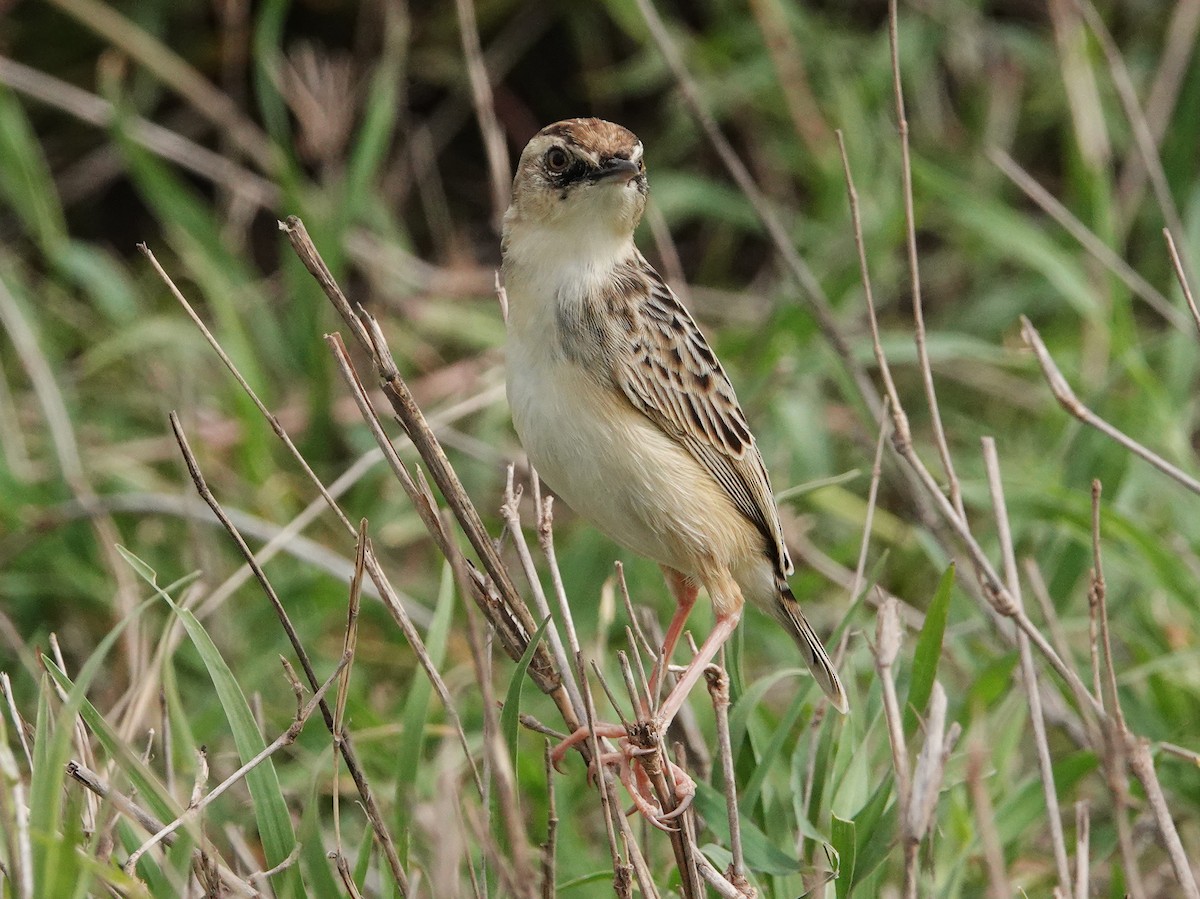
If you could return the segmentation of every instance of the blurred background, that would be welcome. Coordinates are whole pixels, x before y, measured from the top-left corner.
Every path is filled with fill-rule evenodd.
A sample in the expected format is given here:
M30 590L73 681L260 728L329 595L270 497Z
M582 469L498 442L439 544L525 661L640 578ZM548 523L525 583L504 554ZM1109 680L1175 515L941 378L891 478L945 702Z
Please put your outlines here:
M190 575L199 616L272 735L288 725L294 707L276 658L287 642L256 585L221 588L241 560L196 498L166 420L176 409L212 488L258 548L320 498L135 245L145 242L327 485L350 470L342 503L351 518L368 517L373 541L423 632L448 588L442 564L413 509L383 464L361 459L374 446L321 338L341 324L277 228L281 217L298 214L349 295L379 318L402 370L495 535L507 462L522 462L503 396L502 319L493 291L504 175L537 129L564 116L600 115L633 129L645 144L652 203L638 242L696 315L726 365L760 442L800 565L793 586L822 633L850 633L845 671L865 712L846 735L870 751L842 761L819 815L854 813L890 768L869 647L874 612L848 595L862 540L877 425L815 322L796 281L690 111L635 1L466 3L11 0L0 7L0 661L26 719L36 718L41 653L54 632L71 672L151 590L116 546L141 559L163 586ZM1188 271L1200 271L1200 67L1194 58L1200 3L1118 0L1080 7L1070 0L917 0L901 3L899 33L928 346L949 444L985 550L998 559L978 440L996 436L1018 556L1035 564L1076 661L1087 667L1091 479L1102 479L1105 571L1124 711L1139 734L1193 748L1200 711L1200 500L1056 406L1020 334L1020 315L1031 319L1084 404L1189 472L1197 469L1197 339L1161 231L1172 228ZM937 461L917 367L886 3L711 1L657 6L702 98L814 273L859 365L876 374L836 132L842 131L862 206L862 225L882 335L924 459ZM1055 878L1013 650L980 613L970 565L960 564L939 671L967 740L987 744L990 789L1010 875L1032 894L1048 895ZM415 660L387 613L366 603L349 708L366 762L434 884L463 876L459 860L437 873L438 785L461 780L435 700L415 735L399 721L412 702ZM340 654L353 538L323 512L267 566L309 649L328 669ZM625 614L603 587L622 558L635 599L666 615L670 605L655 566L628 557L558 506L558 561L587 647L621 639ZM922 526L893 464L882 481L868 559L868 579L922 611L958 548L943 532ZM1126 886L1111 803L1064 686L1050 731L1064 809L1091 797L1095 895L1121 895ZM228 774L235 766L220 703L194 649L185 643L154 666L182 736L174 753L186 768L189 744L207 743ZM986 878L962 773L949 776L931 883L940 895L980 895ZM788 852L797 827L790 799L818 733L791 722L752 817ZM120 708L132 673L145 671L172 612L153 603L115 645L89 695L98 709ZM328 810L329 735L309 727L280 771L288 802ZM606 868L598 813L573 769L565 815L586 813L559 868L563 882ZM786 635L754 614L744 624L738 688L798 662ZM1194 764L1162 755L1159 770L1187 844L1200 848L1200 784ZM445 642L443 672L471 733L482 717L458 607ZM1147 895L1171 895L1172 882L1136 789L1130 810ZM533 822L545 815L539 740L523 734L519 769ZM792 705L790 680L753 708L757 759ZM760 881L765 895L795 895L804 877L784 870ZM879 860L861 895L895 882L896 860ZM489 87L472 86L466 51L477 39ZM398 773L398 744L420 765ZM694 628L706 634L710 612L698 606Z

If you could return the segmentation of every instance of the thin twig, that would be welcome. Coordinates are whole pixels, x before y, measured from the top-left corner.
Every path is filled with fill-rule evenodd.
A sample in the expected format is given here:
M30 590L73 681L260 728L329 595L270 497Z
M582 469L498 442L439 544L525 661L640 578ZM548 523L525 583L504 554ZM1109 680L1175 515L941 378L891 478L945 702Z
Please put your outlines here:
M471 626L468 632L471 654L475 669L476 681L481 691L484 717L484 752L489 761L493 794L497 801L508 850L506 860L511 866L515 884L519 884L519 895L532 897L536 891L529 845L519 811L518 786L512 757L505 742L497 714L498 703L493 686L490 661L477 627ZM450 561L462 590L469 589L469 580L465 573L466 565L461 553L453 552Z
M887 600L881 604L877 613L876 640L872 649L876 659L876 667L882 689L883 706L888 732L896 783L898 819L907 823L911 814L911 784L907 745L904 735L902 715L896 692L892 669L900 649L902 638L897 601ZM916 897L916 853L905 840L905 897Z
M1071 896L1070 869L1053 771L1053 766L1042 709L1041 696L1034 661L1028 639L1023 632L1017 631L1017 642L1023 682L1028 699L1030 715L1046 807L1046 814L1057 871L1059 888L1064 896ZM1014 546L1009 522L996 445L994 438L985 436L982 440L983 455L997 528L1008 591L1016 603L1023 604Z
M1132 132L1136 146L1164 220L1172 233L1181 238L1186 232L1159 156L1157 143L1142 108L1128 68L1111 34L1091 0L1074 0L1075 5L1080 11L1099 44L1107 63L1112 82ZM1184 262L1185 271L1190 267Z
M989 148L986 155L1012 182L1108 270L1169 323L1181 330L1188 330L1187 321L1162 293L1155 288L1130 266L1126 261L1074 216L1070 211L1005 152L997 148Z
M473 0L456 0L456 9L465 62L471 89L471 98L487 157L492 199L492 225L498 233L509 199L511 170L505 139L496 115L493 93L481 47Z
M1075 899L1086 899L1090 896L1089 887L1090 865L1090 821L1089 806L1087 800L1080 800L1075 803L1076 821Z
M547 740L544 745L544 771L546 778L547 800L547 837L541 848L542 852L542 899L556 899L556 858L558 818L554 786L554 772L550 744Z
M81 784L98 797L110 803L117 811L134 820L148 833L154 834L166 826L150 813L119 791L113 790L94 772L76 760L72 760L67 763L66 774ZM173 834L163 840L167 846L174 845L175 839Z
M6 740L0 738L0 816L9 826L5 827L7 867L1 875L12 884L11 889L19 899L33 899L35 875L29 825L31 810L27 800L26 787L16 760Z
M694 858L698 874L707 882L722 899L744 899L748 895L741 890L733 883L722 876L703 854L699 848L694 842L689 845L690 855Z
M889 431L889 411L891 402L890 397L885 396L880 419L879 434L874 455L861 543L849 597L852 604L857 601L862 588L871 536L879 486L882 474L882 453L886 437Z
M1197 34L1200 29L1200 3L1195 0L1177 0L1174 11L1165 27L1164 46L1155 76L1147 97L1145 118L1156 147L1160 145L1176 105L1196 47ZM1141 155L1136 145L1127 158L1119 178L1116 194L1123 214L1119 218L1120 230L1126 234L1133 225L1144 189L1146 170Z
M349 662L349 658L343 657L329 678L324 682L313 696L298 712L291 725L273 741L212 790L200 798L194 790L193 800L183 814L157 831L130 855L123 866L125 871L132 872L135 868L138 860L151 848L172 834L192 818L198 816L205 808L222 795L231 787L242 780L247 774L282 748L295 741L308 719L323 701L324 695L337 680L342 670ZM407 879L397 884L403 893L407 896Z
M77 751L84 759L86 763L94 764L94 757L82 716L77 712L73 715L72 732ZM84 832L91 834L96 833L96 822L99 809L96 797L86 793L81 817ZM68 671L56 633L51 631L48 638L50 649L55 663L60 671L67 673ZM69 703L69 696L63 685L54 679L53 686L64 706Z
M353 577L350 586L346 628L343 643L343 657L350 659L340 677L334 705L334 722L331 735L333 740L332 805L335 847L332 856L340 876L344 865L348 869L348 864L345 860L342 840L340 806L340 791L338 787L340 747L344 737L344 719L352 670L352 662L357 645L359 609L366 555L369 543L367 518L360 520ZM352 892L358 892L355 884Z
M956 721L947 730L945 723L947 698L941 683L935 680L930 697L928 714L925 724L925 739L914 767L908 814L901 821L906 853L906 871L905 880L908 898L915 899L917 882L917 848L932 824L944 777L946 761L956 742L961 730Z
M1036 329L1026 316L1021 316L1022 335L1027 344L1033 349L1052 394L1065 411L1082 422L1104 434L1156 468L1192 492L1200 495L1200 482L1104 420L1079 400L1054 361Z
M722 770L722 785L725 797L730 836L731 863L727 875L730 882L742 892L747 892L751 889L747 878L741 836L740 819L734 770L734 763L729 726L729 710L730 704L729 679L724 667L724 648L720 664L706 666L705 677L712 700L716 722L717 744Z
M1174 270L1183 292L1187 304L1198 331L1200 331L1200 312L1193 294L1173 237L1169 229L1164 228L1162 232L1166 241Z
M130 797L114 789L97 774L75 760L71 760L66 767L67 774L98 797L106 801L121 813L137 822L139 826L149 834L157 833L166 826L152 814L141 807ZM243 896L257 896L261 893L232 871L223 861L216 860L218 875L226 887ZM176 837L173 833L163 838L162 842L168 846L174 845ZM199 850L195 851L195 863L199 864Z
M1089 580L1089 634L1093 682L1097 695L1108 710L1108 716L1101 724L1101 741L1097 748L1106 782L1113 799L1113 813L1128 891L1132 899L1145 899L1147 893L1142 877L1129 819L1130 798L1127 779L1128 754L1127 749L1128 736L1116 691L1115 672L1110 679L1104 676L1106 668L1112 672L1111 643L1107 634L1106 591L1101 550L1101 483L1093 479L1091 493L1091 527L1093 562Z
M507 467L504 498L500 511L528 584L540 619L551 618L545 633L574 709L582 709L582 703L556 623L551 615L549 604L525 537L520 514L520 501L522 494L521 486L514 486L514 464ZM569 608L569 604L560 598L560 609ZM541 510L537 510L539 522L539 537L541 532ZM548 557L553 556L553 546L551 542ZM560 584L555 584L555 591L558 598ZM530 477L537 478L536 471Z
M1157 777L1147 740L1129 735L1128 757L1130 768L1142 785L1161 835L1176 877L1186 899L1200 899L1200 888L1197 884L1187 851L1183 845L1173 820L1171 811Z
M209 489L176 415L173 411L169 418L190 473L200 495L223 523L246 560L255 571L255 575L281 623L312 689L317 690L319 683L315 670L282 602L238 531L225 516L219 503ZM407 884L407 877L400 862L391 834L382 817L358 759L349 732L341 735L339 747L348 770L356 784L366 812L386 857L397 884ZM322 698L318 704L327 728L337 736L333 713ZM386 595L386 590L381 589L381 594ZM382 586L379 579L376 586Z
M586 672L585 662L582 652L576 652L576 671L581 690L589 736L591 755L597 766L597 779L614 876L614 891L618 897L629 894L629 886L634 870L633 866L623 860L618 846L614 824L614 816L621 814L612 795L612 781L606 769L600 762L602 756L600 742L595 730L596 722L595 706Z
M26 725L16 705L10 677L7 672L0 672L0 691L5 698L10 716L28 766L29 770L33 771L33 761L30 747L26 734Z
M950 500L960 517L965 519L960 486L954 467L941 417L926 341L926 333L921 296L921 289L916 237L908 122L906 117L899 63L897 0L889 0L889 34L895 107L900 138L902 176L907 254L911 278L912 301L914 321L914 337L922 380L929 409L931 427L939 455L948 481Z

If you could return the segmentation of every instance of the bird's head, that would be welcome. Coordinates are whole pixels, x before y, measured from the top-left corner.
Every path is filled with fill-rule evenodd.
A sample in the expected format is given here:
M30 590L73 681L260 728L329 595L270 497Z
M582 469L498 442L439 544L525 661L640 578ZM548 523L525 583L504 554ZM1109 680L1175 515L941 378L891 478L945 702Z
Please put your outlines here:
M521 156L514 179L511 204L505 217L505 232L523 226L548 227L585 240L603 235L622 239L631 237L646 204L647 187L642 144L636 136L624 127L594 117L563 120L544 128L529 141Z

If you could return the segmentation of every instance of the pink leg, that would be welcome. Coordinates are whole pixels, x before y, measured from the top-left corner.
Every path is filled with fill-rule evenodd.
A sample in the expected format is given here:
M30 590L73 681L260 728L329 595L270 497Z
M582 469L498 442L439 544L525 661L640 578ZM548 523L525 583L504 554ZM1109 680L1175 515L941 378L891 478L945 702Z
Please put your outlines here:
M677 603L677 607L666 633L660 657L656 662L649 684L650 695L653 701L657 700L661 682L690 613L695 603L699 587L684 575L675 570L662 565L662 569L670 590Z
M733 633L741 617L741 610L740 606L732 611L718 616L714 628L675 686L659 708L655 717L655 724L659 733L663 733L685 702L689 693L703 674L705 668L715 657L721 647Z

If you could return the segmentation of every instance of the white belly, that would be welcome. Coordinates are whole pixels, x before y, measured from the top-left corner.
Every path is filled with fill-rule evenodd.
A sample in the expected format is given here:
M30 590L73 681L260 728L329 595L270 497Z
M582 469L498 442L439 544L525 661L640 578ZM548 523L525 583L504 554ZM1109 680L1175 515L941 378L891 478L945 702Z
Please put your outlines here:
M526 348L509 337L508 392L515 427L530 460L544 481L575 511L625 548L692 576L700 576L714 565L734 570L761 565L763 539L709 473L682 447L619 396L600 386L573 363L552 359L543 347Z

